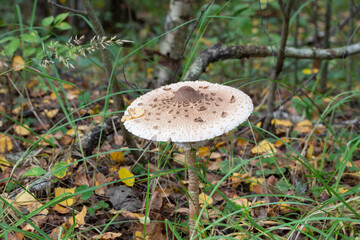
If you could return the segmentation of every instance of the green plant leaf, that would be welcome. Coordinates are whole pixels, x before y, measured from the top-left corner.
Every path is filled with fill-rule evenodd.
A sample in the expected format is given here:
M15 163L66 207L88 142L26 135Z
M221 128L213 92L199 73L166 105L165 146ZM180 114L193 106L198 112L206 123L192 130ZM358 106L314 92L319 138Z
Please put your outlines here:
M66 168L67 164L66 162L60 162L56 163L54 167L52 169L54 175L59 178L62 178L66 176L67 166Z
M34 166L36 167L33 167L30 169L25 173L24 173L23 177L36 176L41 176L45 174L46 172L45 170L38 166Z
M86 200L90 198L94 193L94 190L91 190L81 193L81 198L82 200ZM84 190L89 188L87 187L89 186L83 185L82 185L78 187L75 192L79 192Z
M57 24L56 23L55 28L62 30L67 30L73 28L66 22L61 22Z
M13 56L15 52L18 48L20 44L20 39L16 38L15 38L11 40L9 44L6 45L4 49L5 54L9 56Z
M57 15L54 20L54 24L56 25L61 22L64 21L69 14L70 13L63 13L58 15Z
M32 43L38 42L36 41L38 40L35 34L29 34L25 33L20 35L22 36L21 37L22 41Z
M49 16L49 17L44 18L41 23L42 26L46 27L51 25L54 20L54 17L53 16Z
M16 37L12 36L10 36L0 39L0 43L3 43L14 39Z

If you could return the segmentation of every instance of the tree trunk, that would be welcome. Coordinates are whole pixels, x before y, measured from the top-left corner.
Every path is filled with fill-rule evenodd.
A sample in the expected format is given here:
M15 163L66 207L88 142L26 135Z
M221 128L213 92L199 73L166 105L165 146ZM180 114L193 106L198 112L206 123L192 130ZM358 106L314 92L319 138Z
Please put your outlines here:
M109 80L109 82L112 86L113 93L120 93L121 89L120 85L115 76L111 74L112 72L112 67L111 58L109 53L107 49L100 48L100 50L106 74ZM89 1L90 0L81 0L81 2L88 15L90 21L94 28L96 35L101 37L106 36L104 30L93 9ZM127 131L122 122L120 126L121 127L122 133L126 141L127 145L131 148L137 148L135 141L131 134ZM124 109L125 105L121 94L115 94L114 97L114 102L117 110L119 111ZM132 155L137 159L141 156L138 151L131 151Z
M325 49L330 48L330 37L331 17L331 0L327 0L326 5L325 24L325 31L324 42L323 46ZM322 71L320 87L320 91L324 94L327 90L327 86L328 70L328 61L325 61Z
M282 25L281 40L276 63L274 71L272 77L272 81L270 82L269 93L267 101L267 110L266 117L263 124L264 129L269 130L271 123L272 118L273 120L273 114L275 106L275 97L277 85L278 78L283 68L285 57L285 52L286 44L289 32L289 26L290 14L295 0L289 0L286 5L281 1L283 0L278 0L283 17Z
M178 76L173 76L178 64L180 63L182 56L182 52L187 35L188 31L187 25L182 27L168 33L163 37L160 46L160 53L163 55L160 61L160 65L157 69L156 73L157 77L157 87L159 87L176 81ZM164 26L164 31L167 32L180 25L184 23L190 19L191 1L189 0L171 0L169 10Z

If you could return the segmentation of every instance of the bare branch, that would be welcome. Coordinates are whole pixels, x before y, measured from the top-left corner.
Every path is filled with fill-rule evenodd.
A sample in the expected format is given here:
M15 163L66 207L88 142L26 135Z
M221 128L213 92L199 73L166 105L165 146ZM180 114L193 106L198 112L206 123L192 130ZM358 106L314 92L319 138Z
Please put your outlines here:
M278 50L273 52L270 46L258 46L254 45L244 46L223 46L220 44L216 44L211 47L203 51L191 66L187 72L184 79L190 81L197 80L203 72L205 72L206 68L209 64L220 60L235 59L240 59L254 57L260 58L261 57L273 57L273 53L277 57ZM284 51L286 58L307 59L320 59L318 60L328 59L328 60L345 58L349 56L355 55L360 53L360 42L355 44L342 47L328 49L308 48L302 48L286 47Z

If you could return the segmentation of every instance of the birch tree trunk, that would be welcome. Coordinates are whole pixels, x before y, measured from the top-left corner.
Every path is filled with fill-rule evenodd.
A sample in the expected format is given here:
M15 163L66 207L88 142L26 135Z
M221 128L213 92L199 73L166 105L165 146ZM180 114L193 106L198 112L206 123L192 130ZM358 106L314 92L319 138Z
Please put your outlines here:
M162 54L162 58L160 61L160 65L157 69L157 87L159 87L176 81L176 76L172 76L182 58L182 52L187 35L188 31L188 26L184 26L176 30L167 33L163 38L160 44L160 53ZM167 32L172 29L184 23L190 19L191 0L170 0L169 10L164 26L164 31Z

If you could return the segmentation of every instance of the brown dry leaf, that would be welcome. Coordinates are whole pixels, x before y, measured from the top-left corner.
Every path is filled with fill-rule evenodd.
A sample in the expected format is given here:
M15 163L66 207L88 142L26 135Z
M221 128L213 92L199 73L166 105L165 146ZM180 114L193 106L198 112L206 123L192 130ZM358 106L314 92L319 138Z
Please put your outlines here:
M12 71L19 71L23 70L25 66L25 62L21 56L14 56L12 66L15 69Z
M174 160L179 163L183 165L185 165L186 159L185 154L175 154L174 156Z
M250 182L250 191L252 191L258 194L262 194L263 192L262 183L266 182L265 181L263 178L259 178L251 177L246 180Z
M206 203L207 205L211 205L213 203L213 199L207 195L203 192L200 194L199 195L199 203L200 205L204 205Z
M115 134L117 135L114 135L114 142L115 144L120 146L124 144L124 136L119 134Z
M24 136L26 136L30 134L31 132L27 129L30 129L28 125L24 124L22 125L15 125L14 128L14 132L19 135Z
M13 145L10 137L4 134L1 134L0 132L0 153L3 153L11 151L13 149Z
M178 208L173 212L183 214L185 215L188 215L189 213L189 209L187 208Z
M71 194L75 193L75 189L77 188L73 187L75 188L65 188L57 187L59 188L55 188L55 197L57 197L63 194L67 193L66 196ZM72 197L73 198L69 198L59 203L60 204L66 206L72 206L74 202L74 198Z
M55 204L54 208L53 206L53 210L61 214L66 214L70 212L71 210L71 209L64 207L58 204Z
M97 174L95 178L95 186L97 186L107 183L107 179L104 174L100 173L97 173ZM95 190L95 192L97 195L103 195L101 196L105 195L105 191L107 188L107 186L103 186L98 188Z
M124 155L122 151L117 151L115 152L111 152L110 155L111 160L116 163L122 163L124 159Z
M109 232L105 232L107 233L104 233L100 235L98 235L92 236L93 239L106 240L111 240L122 236L122 233Z
M43 136L45 137L40 141L39 145L44 146L48 146L51 144L47 142L48 141L50 142L54 139L55 139L53 135L49 134L46 135L40 135L39 138L43 137ZM48 140L46 141L44 140Z
M245 140L243 139L238 139L236 145L240 147L247 147L245 146L249 143Z
M160 211L160 208L161 210L163 200L160 192L156 191L155 190L151 197L150 204L150 209Z
M32 232L30 233L35 233L35 228L28 223L22 228L23 231Z
M52 240L64 239L62 238L64 237L66 233L63 228L65 226L60 225L62 226L59 226L53 229L51 233L49 235Z
M249 207L253 204L250 201L245 198L240 198L239 196L235 195L231 200L231 201L240 206L247 207Z
M313 124L308 120L303 120L305 121L301 121L298 123L297 124L294 130L301 134L307 134L311 133L311 132L313 129Z
M217 171L219 170L219 166L220 162L221 162L223 161L219 158L217 159L215 160L217 161L209 161L206 167L208 170Z
M83 206L82 211L78 214L75 215L76 228L77 227L79 226L77 225L84 225L85 223L85 218L87 211L87 210L86 206ZM73 225L74 224L72 216L68 221L69 221L70 225Z
M76 175L75 173L74 180L74 184L78 186L84 185L89 186L90 186L90 184L86 174L82 171L78 171Z
M269 141L266 139L264 140L263 140L256 146L252 148L251 153L256 154L270 154L277 153L277 149L275 148L274 144Z
M133 213L129 211L125 210L121 210L121 214L124 218L125 217L135 220L140 220L144 218L144 214Z
M159 192L162 198L167 197L169 197L172 192L172 189L170 188L166 188L156 187L155 191Z
M51 110L45 109L44 112L47 117L51 119L55 117L58 113L60 109L55 109Z

